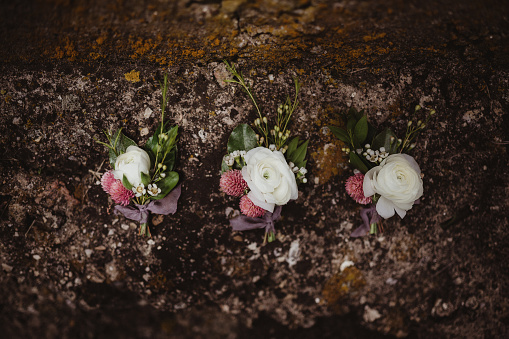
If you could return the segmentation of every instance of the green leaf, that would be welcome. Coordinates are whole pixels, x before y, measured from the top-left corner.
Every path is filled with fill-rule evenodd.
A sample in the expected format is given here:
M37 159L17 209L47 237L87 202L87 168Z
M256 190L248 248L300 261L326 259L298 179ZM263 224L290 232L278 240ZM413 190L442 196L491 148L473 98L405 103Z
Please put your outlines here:
M288 148L286 152L287 157L290 158L297 148L299 143L299 137L294 137L290 142L288 145Z
M364 115L365 117L365 111L364 109L358 112L357 113L355 116L357 120L360 120Z
M166 156L165 161L164 159L163 165L166 165L167 167L166 171L171 171L174 169L176 160L177 148L175 145L172 150Z
M350 144L350 139L347 132L344 129L333 126L327 126L331 131L334 135L336 137L340 140L348 144Z
M151 199L156 200L162 199L163 198L178 184L179 180L179 176L177 172L171 172L167 173L166 177L161 180L157 182L157 187L161 189L161 193L154 197L151 197Z
M248 151L258 146L256 138L256 134L250 126L246 124L240 124L233 130L229 138L227 148L228 154L236 150L241 150Z
M354 129L357 122L357 121L354 117L350 117L347 122L347 129L348 131L352 131L352 133Z
M359 112L353 107L351 107L348 111L348 115L351 117L355 118L355 120L359 120L360 118L359 116L358 118Z
M221 164L221 174L223 174L225 172L229 171L230 169L229 167L224 160L223 160Z
M397 137L390 129L386 128L386 129L377 135L373 140L371 147L374 150L378 150L382 147L384 147L386 151L392 154L397 152L397 141L396 143ZM391 146L391 138L392 136L394 141Z
M366 116L362 116L358 121L355 126L354 131L354 137L358 143L362 145L363 143L366 139L368 132L368 125L367 121Z
M149 184L150 184L151 180L151 177L147 174L143 172L141 172L141 178L142 182L145 187Z
M130 146L137 146L137 144L131 139L124 135L121 131L123 129L119 129L114 135L113 134L111 139L112 143L112 146L114 146L115 152L111 149L109 151L109 156L110 164L111 164L113 168L116 161L117 157L117 156L125 153L127 148Z
M130 183L124 173L122 180L122 183L124 187L128 190L132 190L132 186L133 187L131 183Z
M368 168L361 159L354 151L350 152L350 163L356 168L364 174L368 171Z
M306 140L303 144L299 146L295 152L293 153L291 161L298 167L302 167L301 165L305 158L309 141L310 140Z

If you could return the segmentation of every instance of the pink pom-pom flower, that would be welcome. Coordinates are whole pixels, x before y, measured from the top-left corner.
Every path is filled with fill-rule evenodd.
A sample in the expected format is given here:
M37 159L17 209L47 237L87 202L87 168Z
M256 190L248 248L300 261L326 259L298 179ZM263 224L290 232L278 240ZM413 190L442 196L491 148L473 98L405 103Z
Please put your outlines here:
M120 180L115 180L111 186L110 188L110 192L109 193L114 202L121 205L126 206L129 204L131 197L132 199L135 195L132 191L125 188Z
M347 193L358 203L366 205L372 202L372 198L364 196L363 186L364 176L362 173L358 173L348 178L345 185Z
M224 173L223 173L220 179L220 186L221 190L227 194L232 196L239 197L245 194L245 190L249 188L242 176L242 172L239 170L230 170Z
M112 184L116 181L112 172L113 171L109 171L105 173L104 173L101 179L101 184L104 191L109 194L111 189Z
M240 203L240 209L242 213L243 214L249 217L254 217L254 218L263 216L264 215L266 211L262 208L258 206L257 206L249 199L247 195L245 195L241 198Z

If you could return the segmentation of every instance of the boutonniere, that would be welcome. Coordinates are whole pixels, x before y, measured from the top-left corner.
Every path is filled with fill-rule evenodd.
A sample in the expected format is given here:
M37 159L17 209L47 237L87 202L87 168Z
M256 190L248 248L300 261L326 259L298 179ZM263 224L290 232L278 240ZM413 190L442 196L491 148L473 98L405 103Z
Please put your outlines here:
M291 118L298 105L298 94L301 84L295 79L295 94L293 99L287 98L285 102L277 107L275 117L271 117L262 114L251 88L241 73L237 72L234 65L225 62L227 69L234 78L225 81L239 85L248 94L254 105L258 115L252 125L254 129L247 124L240 124L232 132L227 143L227 153L223 158L221 169L220 189L226 194L239 198L241 215L230 219L230 223L234 231L242 231L254 229L265 229L265 242L275 241L275 230L274 223L280 218L282 207L290 201L298 198L298 184L307 183L306 156L308 141L302 141L297 137L291 138L290 124Z
M404 138L398 138L394 132L388 128L380 132L375 129L368 121L364 111L359 112L353 108L343 115L344 127L328 126L333 134L348 146L342 149L349 155L350 164L355 168L354 175L346 180L346 192L358 203L368 206L361 211L363 222L362 226L353 231L351 237L358 237L369 233L374 234L383 229L381 221L398 214L402 219L413 206L418 203L423 194L423 175L418 164L414 158L408 154L416 147L415 140L419 134L427 125L435 111L431 109L424 109L419 105L415 107L414 117L407 124ZM417 119L424 111L424 121Z
M111 169L102 175L101 184L105 192L109 194L112 199L116 204L115 209L115 214L123 214L126 218L140 222L139 234L151 236L148 224L150 213L167 215L175 213L177 209L177 203L181 192L178 173L174 171L177 153L177 147L178 125L170 126L164 119L167 102L168 81L166 74L161 85L162 94L161 111L161 121L155 132L142 147L122 133L122 128L113 133L105 131L108 143L95 140L109 149L109 161Z

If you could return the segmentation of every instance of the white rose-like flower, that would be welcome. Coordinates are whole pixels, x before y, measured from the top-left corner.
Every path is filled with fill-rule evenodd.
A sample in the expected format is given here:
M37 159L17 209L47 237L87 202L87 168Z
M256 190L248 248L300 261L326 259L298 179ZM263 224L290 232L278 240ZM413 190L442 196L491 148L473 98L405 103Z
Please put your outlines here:
M254 204L268 211L273 212L275 205L284 205L290 200L297 199L298 195L297 183L294 174L288 165L284 156L280 151L273 151L264 147L257 147L247 152L245 156L246 165L242 169L242 176L247 183L250 190L248 196Z
M119 155L116 160L115 165L115 169L112 171L115 179L122 180L124 174L128 181L134 186L138 186L141 182L141 172L144 172L145 174L149 174L150 164L150 158L146 151L136 146L129 146L124 154Z
M381 196L378 201L376 207L377 213L384 218L389 218L393 216L395 212L402 218L406 215L406 211L411 209L415 201L423 195L423 183L420 175L421 171L416 161L411 156L404 154L393 154L384 159L379 165L369 170L365 175L363 183L364 196L368 197L378 193Z

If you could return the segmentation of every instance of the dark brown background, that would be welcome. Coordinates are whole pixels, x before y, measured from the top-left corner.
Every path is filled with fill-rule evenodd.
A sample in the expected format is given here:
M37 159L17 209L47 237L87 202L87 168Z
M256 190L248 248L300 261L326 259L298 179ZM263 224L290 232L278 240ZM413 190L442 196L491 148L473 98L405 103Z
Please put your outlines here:
M507 337L508 307L508 97L509 14L507 1L195 1L2 1L0 13L0 139L1 145L0 244L0 329L3 337L93 338L340 337ZM234 234L228 226L227 215L238 202L218 192L220 162L229 134L236 124L253 120L257 116L245 93L223 82L228 75L221 60L234 61L253 84L264 112L270 116L287 94L293 94L292 77L297 75L304 85L291 128L293 133L309 139L309 184L301 186L300 198L283 209L284 219L277 223L278 240L262 247L263 230ZM438 111L413 153L424 173L425 197L402 220L397 217L387 220L383 235L351 240L349 233L360 224L359 206L346 195L343 184L352 171L326 126L338 122L335 113L352 106L367 110L370 122L381 127L391 127L401 135L417 103ZM158 124L161 93L157 86L166 71L171 82L168 116L180 125L179 166L184 188L178 212L152 227L153 241L137 236L136 225L112 213L112 205L91 171L104 172L108 167L105 150L92 139L105 140L101 130L124 127L127 135L143 143ZM296 265L290 266L286 260L292 241L301 251ZM344 261L354 264L341 271Z

